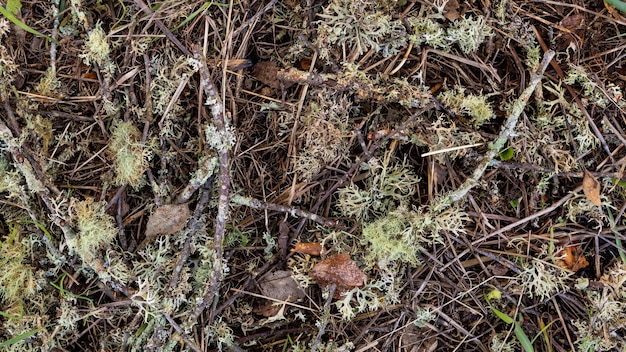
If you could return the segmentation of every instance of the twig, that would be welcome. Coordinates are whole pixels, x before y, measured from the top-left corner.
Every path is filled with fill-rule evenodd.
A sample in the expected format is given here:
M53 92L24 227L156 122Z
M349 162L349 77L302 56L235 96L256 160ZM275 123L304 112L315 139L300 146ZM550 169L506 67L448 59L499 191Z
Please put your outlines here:
M196 308L190 317L191 321L195 321L208 305L214 298L219 289L219 285L222 279L223 271L223 243L227 219L228 221L229 191L230 176L229 173L229 152L230 146L223 146L217 149L219 164L219 195L217 215L215 221L215 227L213 240L215 253L215 258L212 275L207 283L206 288L205 295L202 301ZM225 136L229 133L223 104L216 88L214 84L211 80L204 56L200 52L201 45L196 45L194 48L194 59L200 63L199 67L201 78L200 82L203 89L207 96L206 103L209 107L213 119L213 123L219 134Z
M319 73L302 71L295 68L289 68L278 72L277 75L278 80L283 81L316 86L324 86L339 91L345 91L354 92L359 100L373 100L379 102L397 102L402 105L412 107L422 107L428 104L432 97L428 92L420 89L407 86L401 79L395 78L388 79L389 84L376 84L361 71L357 73L349 72L340 72L337 74ZM389 94L388 87L407 87L401 89L394 94Z
M423 158L425 157L439 154L459 150L471 148L481 146L485 143L475 143L473 144L465 145L447 148L439 150L432 151L425 153L421 154L422 159Z
M213 176L218 163L217 157L213 156L206 156L206 155L199 159L199 164L198 168L183 191L180 194L174 203L179 204L186 203L190 199L194 192L207 182Z
M190 349L191 348L193 351L200 352L202 351L189 337L173 319L166 313L162 314L170 324L177 332Z
M118 230L120 245L123 250L128 251L128 243L126 235L124 228L124 225L122 217L122 206L124 202L124 198L120 196L117 202L116 221L118 226ZM126 186L121 186L122 192L126 189Z
M173 271L170 283L170 290L174 290L178 283L179 277L185 263L190 255L191 240L197 229L198 220L200 216L205 208L209 198L210 185L212 182L212 178L206 181L199 201L197 205L192 218L188 223L188 233L181 252L180 257Z
M553 211L570 199L577 193L582 190L582 186L579 186L571 192L549 207L542 210L520 220L508 225L481 238L471 243L472 247L474 247L480 243L485 241L490 238L503 233L537 218Z
M171 32L163 23L161 20L156 17L151 9L141 0L134 0L135 4L145 13L150 16L152 16L152 19L159 28L168 39L184 54L189 57L192 57L192 55L187 49Z
M461 184L457 190L445 196L446 200L444 204L446 207L459 201L464 198L467 194L479 181L482 177L486 169L491 163L510 137L514 135L518 119L541 79L548 65L556 53L550 50L545 53L540 66L530 80L529 85L521 94L512 107L511 112L497 138L490 144L490 148L483 158L481 162L476 168L471 177Z
M301 217L318 223L326 227L332 227L343 228L345 227L341 222L324 218L315 214L295 207L263 202L254 198L236 195L232 197L231 201L234 203L250 207L254 209L265 210L265 209L287 213L293 216Z
M319 329L315 339L312 344L311 348L311 352L315 352L329 322L330 316L330 304L333 298L336 289L336 285L332 284L334 285L329 286L327 290L328 297L323 308L322 315L320 319Z
M240 25L238 29L234 31L232 37L234 38L239 34L245 29L253 23L258 20L258 18L264 14L272 8L273 8L277 1L278 0L271 0L269 3L249 19L247 21Z

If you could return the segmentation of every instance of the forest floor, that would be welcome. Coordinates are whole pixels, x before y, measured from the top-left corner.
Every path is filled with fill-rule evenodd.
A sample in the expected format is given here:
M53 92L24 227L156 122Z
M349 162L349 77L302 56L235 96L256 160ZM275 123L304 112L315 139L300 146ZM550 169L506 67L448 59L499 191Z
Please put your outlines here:
M75 1L7 0L0 10L0 347L1 351L626 351L626 176L626 105L621 95L626 83L626 16L601 0L552 1L526 0L344 0L195 2L154 2L119 0ZM609 1L626 11L625 2Z

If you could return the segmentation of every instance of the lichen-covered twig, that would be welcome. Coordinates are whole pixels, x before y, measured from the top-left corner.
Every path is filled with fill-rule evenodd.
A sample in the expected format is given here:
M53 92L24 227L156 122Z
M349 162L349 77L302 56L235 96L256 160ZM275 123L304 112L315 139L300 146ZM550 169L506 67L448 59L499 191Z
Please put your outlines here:
M195 191L204 185L213 175L218 163L218 158L213 155L206 155L201 157L198 163L198 168L189 181L187 185L180 194L174 203L179 204L188 202L191 197Z
M324 334L330 319L330 312L331 304L337 285L333 284L328 287L326 291L328 295L322 311L322 315L320 318L318 328L318 332L315 339L312 344L311 349L312 352L315 352L321 340L321 338Z
M189 231L181 252L180 257L174 269L170 282L170 290L173 290L178 284L180 274L186 262L190 255L191 249L191 239L197 230L198 221L207 204L209 197L210 185L212 182L212 178L207 180L201 193L200 201L198 203L194 212L193 216L189 222L187 227Z
M255 209L266 210L264 209L287 213L293 216L301 217L318 223L326 227L331 227L344 228L344 225L340 221L332 220L319 216L315 214L295 207L263 202L254 198L237 195L232 197L231 201L236 204L247 206Z
M206 286L205 294L202 301L196 308L190 318L194 322L214 298L219 289L219 285L222 279L223 269L223 243L227 219L228 221L229 191L230 176L229 173L229 146L223 145L217 148L219 167L219 195L217 215L215 221L215 229L213 239L215 254L215 261L213 267L213 274ZM213 118L213 124L218 134L224 138L230 133L225 116L225 112L223 104L216 88L214 84L211 80L204 56L200 52L200 45L194 46L194 58L199 63L199 67L201 79L200 83L207 97L206 102L210 109L211 114Z
M318 73L303 71L293 68L282 70L277 73L277 78L282 81L319 86L324 86L339 91L347 91L355 93L358 98L362 100L374 100L378 102L396 102L404 106L413 108L422 107L430 102L431 96L427 89L423 87L417 87L406 82L406 80L395 78L390 78L389 81L369 78L365 73L352 67L347 67L337 74Z
M480 163L475 169L471 177L467 179L454 191L444 196L441 206L446 207L459 201L464 198L467 194L479 181L482 177L486 169L495 158L506 143L509 137L514 135L518 119L541 79L548 65L556 53L549 49L544 55L542 62L531 79L528 87L524 89L519 98L515 101L498 137L490 144L490 148L483 157ZM444 210L442 209L433 209L436 210Z

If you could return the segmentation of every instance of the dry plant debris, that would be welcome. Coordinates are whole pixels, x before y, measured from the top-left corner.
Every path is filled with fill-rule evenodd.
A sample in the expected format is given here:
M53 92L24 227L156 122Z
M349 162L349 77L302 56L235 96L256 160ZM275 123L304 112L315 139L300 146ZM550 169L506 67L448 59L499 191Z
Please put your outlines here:
M315 265L311 272L311 276L318 282L321 287L327 287L333 285L336 287L335 294L335 298L340 298L342 294L356 287L360 287L364 285L367 277L359 268L356 263L352 260L348 254L343 253L330 256Z
M313 256L318 256L322 253L323 249L322 245L318 242L297 242L291 250L291 252L299 253L304 254L309 254Z
M281 270L267 273L259 282L259 288L262 294L272 300L265 303L259 306L255 309L255 312L266 317L272 317L279 313L282 307L281 306L280 301L291 302L296 302L305 297L305 293L295 280L291 276L291 271Z
M595 205L599 206L603 204L600 198L600 189L601 187L599 181L588 171L584 169L583 186L583 191L588 200Z
M454 0L343 0L211 2L82 1L7 0L0 7L0 349L10 351L240 351L419 351L603 351L626 350L626 251L626 181L625 46L624 1Z
M146 239L151 239L158 235L169 235L182 230L190 216L190 212L188 204L184 203L185 204L177 204L165 205L157 208L157 209L148 219L145 233Z

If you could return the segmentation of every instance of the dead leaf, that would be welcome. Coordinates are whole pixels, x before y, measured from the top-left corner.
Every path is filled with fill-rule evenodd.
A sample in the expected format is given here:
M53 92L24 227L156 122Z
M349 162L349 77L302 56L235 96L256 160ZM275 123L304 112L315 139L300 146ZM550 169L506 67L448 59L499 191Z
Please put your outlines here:
M252 75L264 84L274 89L281 89L281 81L278 77L278 73L281 69L274 62L270 61L260 61L254 65ZM282 82L283 88L288 88L290 87L295 83L291 82Z
M400 335L400 340L399 351L406 352L433 352L437 350L438 344L437 335L433 336L428 328L420 328L410 323L407 327L405 327Z
M297 242L292 250L291 248L291 252L294 252L303 254L307 254L315 256L319 256L321 253L323 249L322 245L318 242Z
M185 225L190 216L190 211L188 205L186 204L174 204L161 206L149 217L145 233L146 239L154 237L158 235L169 235L181 230Z
M599 206L602 204L600 197L600 184L596 178L588 171L584 169L583 187L583 191L585 195L592 204Z
M576 14L573 14L565 17L561 20L560 25L565 28L571 31L573 31L579 27L582 23L584 19L584 15L580 13Z
M266 317L271 317L277 315L281 308L280 304L276 305L276 300L290 302L295 302L305 297L305 293L295 280L291 276L291 272L279 270L266 274L259 282L260 291L263 295L274 300L269 300L255 309L255 312Z
M330 257L317 264L311 271L311 275L318 283L323 288L334 284L336 287L334 297L338 299L344 293L355 287L363 286L367 277L358 267L355 262L351 260L348 254L342 253Z
M557 261L556 259L557 264L564 268L568 269L575 272L588 266L590 264L585 257L584 258L582 247L578 245L569 246L562 249L556 253Z
M458 11L460 6L458 0L450 0L445 3L443 14L445 18L452 22L456 21L460 16L459 11Z

